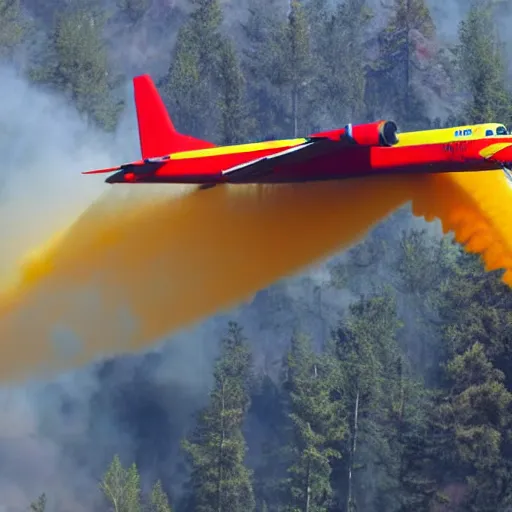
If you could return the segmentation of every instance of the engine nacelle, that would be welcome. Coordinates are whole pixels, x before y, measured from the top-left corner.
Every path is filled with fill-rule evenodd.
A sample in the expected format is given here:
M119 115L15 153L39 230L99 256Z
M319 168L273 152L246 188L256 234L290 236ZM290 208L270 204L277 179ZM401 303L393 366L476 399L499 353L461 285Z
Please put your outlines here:
M397 125L392 121L381 120L373 123L355 125L349 124L343 128L339 129L316 133L310 136L314 138L326 138L336 142L340 141L349 144L365 146L392 146L398 143L398 138L397 134L398 130Z
M349 124L345 127L344 134L339 138L343 140L344 136L352 140L356 145L371 146L392 146L398 143L398 135L397 137L398 127L393 121L386 121L382 120L374 123L355 125Z

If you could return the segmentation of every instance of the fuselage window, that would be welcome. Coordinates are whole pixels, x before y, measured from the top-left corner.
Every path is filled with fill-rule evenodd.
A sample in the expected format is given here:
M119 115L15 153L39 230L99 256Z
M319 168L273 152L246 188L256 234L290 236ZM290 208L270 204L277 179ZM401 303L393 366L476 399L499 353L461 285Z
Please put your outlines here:
M494 134L493 130L486 130L485 135L486 136L493 136Z
M501 126L496 129L496 135L500 135L500 136L504 135L508 135L507 129L503 126Z

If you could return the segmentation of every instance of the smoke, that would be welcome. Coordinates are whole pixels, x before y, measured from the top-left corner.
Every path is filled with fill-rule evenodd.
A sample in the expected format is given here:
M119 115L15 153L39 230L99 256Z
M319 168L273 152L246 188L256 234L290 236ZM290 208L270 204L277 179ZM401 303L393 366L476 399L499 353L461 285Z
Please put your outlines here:
M115 453L119 453L126 464L140 459L147 479L165 475L179 464L179 440L187 426L187 419L204 398L211 374L211 364L217 348L216 319L175 338L172 347L159 349L144 357L119 359L97 369L93 366L63 375L48 383L40 381L0 389L0 459L3 469L0 479L1 510L26 510L30 501L46 491L50 510L93 510L101 498L97 483ZM32 86L10 67L0 67L2 94L0 98L0 147L2 158L0 169L0 235L3 241L0 256L0 287L15 281L20 258L35 247L41 247L56 234L63 232L96 200L110 189L101 179L89 179L79 173L84 170L138 158L138 143L133 105L130 100L118 132L110 138L88 126L62 96ZM149 425L148 437L163 446L174 443L164 455L159 447L145 445L137 429L141 419L128 413L136 408ZM162 423L160 431L150 425L151 416L163 411L167 414L170 406L175 416ZM38 337L35 331L29 350L37 346ZM158 455L161 459L172 456L175 460L155 462ZM140 456L138 446L152 461ZM118 195L123 197L132 192L120 190ZM158 404L148 411L147 402Z
M74 110L62 98L48 92L43 93L31 86L10 68L0 67L0 78L2 82L2 94L0 100L0 150L2 157L0 168L1 187L0 192L0 235L4 241L0 261L0 281L7 278L21 254L36 246L40 246L56 233L66 228L106 187L97 180L86 180L79 175L82 170L99 165L108 165L115 153L109 151L108 144L114 143L85 125Z

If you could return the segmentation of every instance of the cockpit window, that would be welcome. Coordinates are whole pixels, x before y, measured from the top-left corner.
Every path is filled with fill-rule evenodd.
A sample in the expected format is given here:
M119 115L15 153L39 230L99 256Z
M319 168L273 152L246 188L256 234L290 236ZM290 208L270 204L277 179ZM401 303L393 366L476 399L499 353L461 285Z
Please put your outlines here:
M486 130L485 135L486 136L492 136L494 135L494 131L492 130Z
M496 130L496 135L508 135L507 129L503 126L499 126Z

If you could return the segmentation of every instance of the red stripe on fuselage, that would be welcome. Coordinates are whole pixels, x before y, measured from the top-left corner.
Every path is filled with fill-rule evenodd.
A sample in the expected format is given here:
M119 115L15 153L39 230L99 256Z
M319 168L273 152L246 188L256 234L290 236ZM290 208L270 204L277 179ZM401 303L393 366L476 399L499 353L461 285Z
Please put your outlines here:
M466 171L482 171L496 169L497 164L482 158L478 152L492 144L512 142L511 138L488 139L419 146L387 147L343 147L306 161L287 165L279 164L279 157L273 166L273 172L260 177L255 176L243 181L253 183L281 183L338 179L376 174L419 172L432 173ZM215 182L220 183L229 181L228 177L222 176L221 172L232 167L283 151L287 148L261 150L257 152L232 154L190 159L172 160L162 166L148 181L187 183Z

